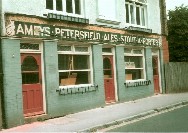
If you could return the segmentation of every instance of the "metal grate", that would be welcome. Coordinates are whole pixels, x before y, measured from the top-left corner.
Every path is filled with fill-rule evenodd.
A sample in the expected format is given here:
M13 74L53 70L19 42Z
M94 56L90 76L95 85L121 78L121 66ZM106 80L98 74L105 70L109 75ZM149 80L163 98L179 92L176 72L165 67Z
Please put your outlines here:
M124 51L125 53L130 54L131 54L132 49L125 48Z
M25 43L21 43L20 45L20 49L27 50L39 50L39 44L33 44Z
M75 52L88 52L88 47L75 47Z

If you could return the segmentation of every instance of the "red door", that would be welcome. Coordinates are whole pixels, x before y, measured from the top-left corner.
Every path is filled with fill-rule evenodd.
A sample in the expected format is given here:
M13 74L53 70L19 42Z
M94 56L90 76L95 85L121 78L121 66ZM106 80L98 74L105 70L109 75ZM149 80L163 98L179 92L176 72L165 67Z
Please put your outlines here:
M105 95L105 99L106 103L116 102L115 101L115 90L114 81L113 60L113 56L103 56L103 67L104 79Z
M39 54L21 54L21 58L22 78L22 86L23 102L24 116L29 116L36 115L44 113L43 110L43 101L42 84L41 65L41 55Z
M158 94L159 93L160 93L159 79L158 65L158 57L156 56L154 56L152 57L153 71L154 85L154 92Z

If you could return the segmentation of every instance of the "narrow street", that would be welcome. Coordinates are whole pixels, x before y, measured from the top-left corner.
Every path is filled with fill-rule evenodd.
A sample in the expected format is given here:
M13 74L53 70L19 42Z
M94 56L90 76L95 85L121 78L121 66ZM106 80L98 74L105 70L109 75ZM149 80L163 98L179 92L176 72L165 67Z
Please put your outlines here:
M113 129L106 132L187 132L188 130L187 121L188 123L188 106L184 106L184 107L179 108L171 111L154 116L146 119L144 119L140 121L129 124L116 128Z

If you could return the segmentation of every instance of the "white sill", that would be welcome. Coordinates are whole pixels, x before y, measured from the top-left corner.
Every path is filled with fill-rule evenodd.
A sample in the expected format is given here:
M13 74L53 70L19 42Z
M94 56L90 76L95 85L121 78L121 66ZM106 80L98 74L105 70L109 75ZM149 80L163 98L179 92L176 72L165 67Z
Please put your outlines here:
M145 79L139 79L135 80L126 80L125 84L126 83L132 83L142 81L148 81Z
M96 19L98 22L110 24L118 25L122 22L120 22L116 20L110 20L103 18L98 18Z
M52 10L46 9L47 14L48 13L52 13L62 15L74 17L84 18L86 18L82 15L71 13L69 13L61 11Z
M147 29L147 26L144 26L133 24L126 23L126 26L127 28L132 26L133 27L143 28Z

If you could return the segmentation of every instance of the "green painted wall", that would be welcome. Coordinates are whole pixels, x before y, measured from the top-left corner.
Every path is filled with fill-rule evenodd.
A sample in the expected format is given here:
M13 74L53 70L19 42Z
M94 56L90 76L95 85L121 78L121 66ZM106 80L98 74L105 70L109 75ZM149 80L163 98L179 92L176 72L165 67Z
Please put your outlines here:
M23 113L22 94L21 72L20 53L20 40L12 39L2 39L2 50L3 48L2 55L3 64L4 82L4 99L5 115L5 119L6 127L9 128L15 126L22 125L23 123Z
M116 65L117 71L117 75L118 97L120 102L134 100L141 98L142 98L153 95L154 94L153 79L152 59L152 57L151 48L146 48L145 51L145 55L146 65L145 63L146 69L146 80L151 80L152 84L151 84L147 86L129 87L127 87L123 84L125 83L124 60L124 47L118 46L116 48L116 59L117 67Z
M74 94L60 95L58 91L57 93L56 90L59 86L59 80L58 82L59 77L58 70L58 62L57 47L57 43L54 41L45 41L44 44L44 61L45 67L44 65L45 77L45 84L46 100L47 114L51 117L63 116L64 115L81 111L87 110L92 108L99 107L104 105L104 94L103 83L103 79L102 58L102 51L101 46L97 45L93 45L92 49L93 54L93 58L94 78L94 84L99 86L98 90L93 92L81 93Z

